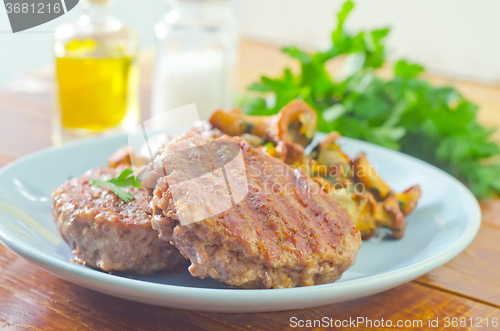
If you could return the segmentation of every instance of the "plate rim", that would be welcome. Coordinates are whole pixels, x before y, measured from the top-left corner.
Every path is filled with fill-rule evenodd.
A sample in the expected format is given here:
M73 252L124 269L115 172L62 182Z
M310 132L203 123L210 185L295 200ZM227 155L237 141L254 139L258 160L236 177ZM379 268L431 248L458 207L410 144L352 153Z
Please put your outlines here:
M312 286L280 289L222 289L191 287L156 283L142 280L119 277L78 265L49 256L40 251L33 249L12 237L0 226L0 242L14 253L56 276L81 286L126 299L175 308L189 309L201 311L234 312L259 312L297 309L301 305L292 305L292 308L276 309L263 308L299 296L311 300L319 301L317 292L323 301L329 299L330 303L345 301L340 297L354 293L357 295L350 295L348 300L380 292L410 281L446 263L462 252L472 241L478 233L481 223L481 210L477 200L465 185L452 176L440 169L423 161L409 155L367 142L347 137L341 137L340 144L344 142L353 142L361 147L366 146L373 150L391 154L415 162L429 170L437 172L462 191L471 200L470 211L466 226L458 239L438 255L434 254L419 261L406 266L367 277L340 282ZM122 133L77 141L60 146L52 146L20 158L0 168L0 176L19 165L44 154L62 151L90 143L98 143L99 141L123 138L127 135ZM161 303L144 301L139 298L131 298L142 293L153 294L160 299L166 300L183 298L189 300L195 299L199 302L193 307L174 302ZM225 309L213 304L219 303L222 297L233 305L232 309ZM114 290L125 290L122 297L114 291L109 292L97 285L111 286ZM248 309L249 304L244 299L251 299L254 305L265 300L266 304ZM340 301L331 300L331 294L336 294ZM304 305L310 307L322 305L313 303ZM0 214L0 219L9 216ZM203 304L207 309L198 309ZM79 283L73 279L79 279Z

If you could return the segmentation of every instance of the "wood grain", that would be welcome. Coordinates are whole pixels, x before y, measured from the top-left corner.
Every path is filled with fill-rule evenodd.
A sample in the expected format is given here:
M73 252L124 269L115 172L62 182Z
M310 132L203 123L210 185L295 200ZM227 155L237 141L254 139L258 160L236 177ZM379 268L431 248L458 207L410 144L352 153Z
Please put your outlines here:
M491 227L498 228L500 229L500 199L489 199L491 200L482 201L481 203L483 220L483 224L487 225Z
M485 302L500 308L500 199L492 199L481 203L481 207L483 216L482 221L482 225L476 238L463 252L454 259L445 265L430 272L417 280L417 282L476 299L480 301Z
M22 94L6 93L4 92L0 94L0 107L1 111L0 116L0 131L2 139L0 139L0 159L6 160L19 157L47 147L51 145L51 120L50 105L35 98Z
M294 311L260 314L217 314L169 309L140 304L94 292L57 278L13 254L0 245L0 330L168 330L279 330L290 329L290 318L294 316L300 319L319 319L325 316L341 320L353 317L366 317L373 320L382 318L394 321L399 320L417 319L426 321L437 317L441 320L440 327L432 330L445 330L443 322L444 317L500 317L500 200L496 199L482 202L483 222L478 236L466 250L447 264L414 281L377 295L340 304ZM22 156L51 145L51 70L42 70L32 76L39 84L45 82L47 88L34 92L6 90L0 92L0 167ZM276 76L285 66L297 70L297 64L283 56L278 48L246 41L242 45L237 88L240 92L263 73ZM481 106L480 120L488 125L500 127L500 88L482 86L467 82L451 82L440 77L428 76L433 81L440 84L449 83L455 86L465 95ZM147 51L140 60L141 74L141 103L144 119L148 116L153 66L153 54ZM335 71L341 63L333 61L330 69ZM390 76L389 69L382 69L381 74ZM368 329L347 327L347 330ZM406 328L427 330L425 323L423 328Z
M162 330L170 329L187 330L275 330L291 329L290 318L295 317L299 320L330 318L341 320L362 317L373 320L390 320L395 323L399 320L421 320L423 326L427 325L429 319L441 319L441 327L434 330L444 330L444 317L500 317L500 310L491 306L415 283L409 283L380 294L340 304L310 309L259 314L227 314L196 312L163 308L133 302L112 297L89 290L57 278L21 259L0 247L0 327L4 330L16 330L22 327L37 330L60 330L71 327L76 330ZM423 327L410 329L427 330ZM352 329L365 329L361 327Z
M417 280L417 282L452 292L481 301L500 308L500 228L494 228L487 225L483 225L474 241L461 254L445 265L430 272Z

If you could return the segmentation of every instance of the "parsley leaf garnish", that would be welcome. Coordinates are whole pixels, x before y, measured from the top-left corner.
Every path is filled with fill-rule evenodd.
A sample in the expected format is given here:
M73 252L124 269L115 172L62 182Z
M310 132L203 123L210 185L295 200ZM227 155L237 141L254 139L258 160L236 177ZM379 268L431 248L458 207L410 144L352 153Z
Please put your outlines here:
M105 181L98 179L90 179L90 184L102 187L106 186L107 187L116 194L119 198L128 203L135 198L131 193L123 190L120 188L130 187L134 187L141 188L141 182L137 177L133 175L133 170L130 168L125 168L119 176Z
M249 115L272 115L278 113L281 108L294 99L301 99L308 103L318 114L318 132L338 131L342 135L367 141L404 152L438 166L467 184L473 193L479 198L500 194L500 146L492 140L492 130L479 125L477 119L477 106L465 98L454 88L433 85L418 76L425 70L422 66L401 60L395 64L393 79L380 78L375 72L385 64L385 51L384 38L390 33L388 28L352 33L344 29L344 22L354 6L353 1L346 1L337 17L337 25L331 36L331 47L321 52L309 53L294 46L284 48L283 52L300 63L300 72L296 73L287 68L281 76L273 78L265 76L249 87L253 94L240 99L240 106ZM333 77L326 68L329 61L340 56L346 58L340 75Z

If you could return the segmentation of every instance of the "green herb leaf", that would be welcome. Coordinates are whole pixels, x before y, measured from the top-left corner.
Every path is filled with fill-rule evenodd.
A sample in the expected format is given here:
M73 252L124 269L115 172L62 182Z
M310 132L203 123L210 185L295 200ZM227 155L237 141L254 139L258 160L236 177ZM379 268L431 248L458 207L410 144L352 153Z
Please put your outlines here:
M271 92L272 90L272 88L268 85L267 85L260 83L253 83L252 85L248 87L248 90L252 91L263 92Z
M354 7L354 3L351 1L346 1L343 5L341 12L338 13L337 18L337 26L336 30L333 31L332 36L332 40L333 44L339 46L340 42L341 43L344 36L343 33L343 25L345 20L349 14L350 12Z
M282 49L283 52L291 57L296 59L303 63L311 63L312 61L312 57L308 54L302 50L294 46L287 46Z
M116 177L106 181L98 179L90 179L89 183L92 185L103 187L105 186L115 193L119 198L128 203L135 198L131 193L123 190L120 188L133 187L142 188L141 183L139 179L133 175L133 171L131 168L127 168L122 171L120 175Z
M395 68L395 74L404 78L410 78L417 77L420 73L424 71L423 67L416 64L410 64L406 61L405 60L401 60L396 63Z

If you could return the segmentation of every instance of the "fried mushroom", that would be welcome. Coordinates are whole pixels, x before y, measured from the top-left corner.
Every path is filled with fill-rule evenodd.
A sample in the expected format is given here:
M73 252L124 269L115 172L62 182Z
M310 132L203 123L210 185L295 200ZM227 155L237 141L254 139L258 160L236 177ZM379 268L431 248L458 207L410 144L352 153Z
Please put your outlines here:
M316 131L317 115L304 101L294 100L284 107L278 114L271 116L256 116L246 115L239 109L234 109L228 112L221 110L215 111L210 118L209 121L213 126L229 136L241 136L248 134L263 138L263 143L271 142L277 147L281 148L280 156L288 164L293 164L300 163L304 156L304 149L312 140Z

